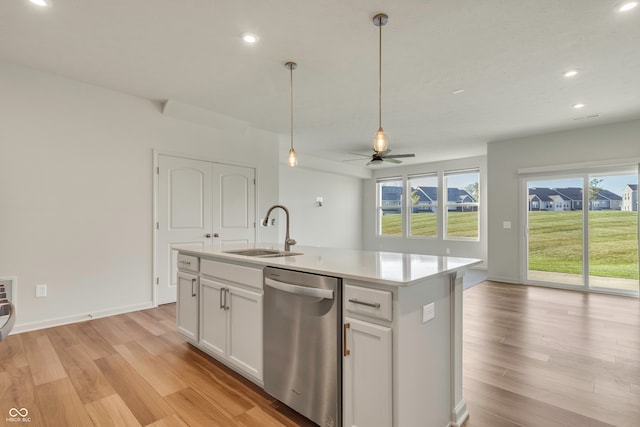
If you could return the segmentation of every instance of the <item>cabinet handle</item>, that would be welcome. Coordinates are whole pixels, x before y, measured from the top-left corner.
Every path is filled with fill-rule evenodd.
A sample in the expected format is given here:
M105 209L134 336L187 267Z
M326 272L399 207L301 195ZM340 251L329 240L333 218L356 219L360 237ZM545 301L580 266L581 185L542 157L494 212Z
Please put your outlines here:
M348 303L349 302L375 308L380 308L380 303L372 303L368 302L360 301L356 299L348 299Z
M347 329L351 328L350 327L350 323L345 323L343 326L343 341L344 357L346 357L350 355L350 351L347 347Z
M179 261L180 264L189 265L190 267L191 263L190 261L186 261L183 260Z
M225 288L224 308L225 310L229 310L230 308L227 302L227 296L229 293L229 288Z
M225 304L223 301L223 296L225 293L225 288L220 288L219 299L219 309L225 310Z
M192 297L196 297L197 296L196 293L195 288L196 280L198 279L194 278L192 280L191 278L192 284Z

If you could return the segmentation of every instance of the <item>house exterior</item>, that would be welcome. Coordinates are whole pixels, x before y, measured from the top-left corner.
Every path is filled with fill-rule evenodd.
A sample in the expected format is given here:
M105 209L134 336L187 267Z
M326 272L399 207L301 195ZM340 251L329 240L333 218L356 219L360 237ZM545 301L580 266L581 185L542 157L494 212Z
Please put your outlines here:
M556 207L556 203L562 200L564 202L561 196L555 199L551 197L559 195L553 190L548 188L532 187L529 190L529 211L545 211L562 210L563 203L560 210Z
M577 187L553 188L531 187L529 190L529 211L557 211L582 210L583 206L583 190ZM621 210L623 203L623 197L605 189L600 189L594 200L589 200L589 210ZM637 208L637 188L635 203ZM633 206L631 200L629 206Z
M565 206L564 210L582 210L583 202L582 198L583 196L582 189L578 187L567 187L563 188L555 188L551 191L555 191L562 196L563 199L569 202L569 207Z
M638 184L626 184L624 191L623 189L621 211L638 211Z
M433 187L420 186L410 188L411 197L415 197L411 207L413 213L436 212L437 209L438 195L437 187ZM381 207L384 214L401 213L402 207L402 187L384 186L381 189ZM449 188L448 193L449 211L462 211L463 207L450 204L474 203L477 201L466 190L457 188ZM467 207L463 210L468 211L477 210L477 206Z
M611 192L610 190L601 189L598 193L595 199L589 201L590 206L588 207L592 210L621 210L623 200L621 196Z

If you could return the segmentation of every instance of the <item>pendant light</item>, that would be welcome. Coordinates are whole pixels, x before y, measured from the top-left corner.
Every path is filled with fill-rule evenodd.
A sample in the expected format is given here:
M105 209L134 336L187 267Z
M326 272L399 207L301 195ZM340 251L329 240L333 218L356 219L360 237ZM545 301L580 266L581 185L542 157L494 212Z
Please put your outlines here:
M379 27L379 127L374 136L373 148L376 153L385 152L388 148L388 139L386 134L384 133L381 122L382 110L382 28L388 21L388 16L383 13L374 16L373 21L375 26Z
M294 62L288 62L284 64L290 71L290 148L288 156L288 165L292 167L296 166L298 162L297 156L293 147L293 70L297 68L297 64Z

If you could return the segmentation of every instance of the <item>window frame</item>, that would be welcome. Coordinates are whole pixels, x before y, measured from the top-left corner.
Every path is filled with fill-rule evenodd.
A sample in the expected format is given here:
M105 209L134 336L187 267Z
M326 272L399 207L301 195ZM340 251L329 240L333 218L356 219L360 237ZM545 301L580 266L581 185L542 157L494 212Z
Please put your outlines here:
M411 239L438 239L440 236L439 228L441 215L440 216L441 208L440 200L442 192L441 189L441 181L438 171L434 172L429 172L406 175L405 183L406 187L405 191L407 195L406 200L406 211L405 215L406 219L406 238ZM434 204L435 210L434 212L436 216L435 225L436 230L435 235L431 236L413 235L411 223L412 223L413 204L409 196L411 193L411 187L410 183L412 179L418 179L420 178L435 178L436 197L435 206Z
M442 183L443 205L443 240L456 241L467 241L480 242L481 231L480 227L481 223L481 217L480 195L481 183L480 181L481 175L479 166L474 168L470 168L444 171ZM477 237L449 236L448 231L449 217L450 207L456 207L455 212L460 207L464 213L464 208L468 207L477 212L477 224L476 222ZM477 174L477 190L478 196L476 202L466 202L458 203L449 201L449 177L457 175L471 174L472 173ZM458 187L450 187L455 188L461 189Z
M398 176L393 176L376 178L376 236L386 238L402 238L406 236L406 227L405 214L406 210L405 206L406 202L405 191L405 178L402 174ZM401 234L382 234L382 220L384 208L382 200L382 184L386 182L398 182L402 185L398 186L402 190L400 202L398 206L400 210L401 226Z

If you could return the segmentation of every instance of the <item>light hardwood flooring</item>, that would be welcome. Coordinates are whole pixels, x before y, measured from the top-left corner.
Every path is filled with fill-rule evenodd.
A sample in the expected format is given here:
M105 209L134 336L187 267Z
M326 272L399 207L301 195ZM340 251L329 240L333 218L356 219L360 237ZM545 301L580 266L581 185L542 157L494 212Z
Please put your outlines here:
M464 292L464 312L463 393L468 405L470 418L464 427L505 427L516 426L547 427L564 426L589 427L614 426L623 427L640 426L640 299L498 283L486 281Z
M175 330L175 305L11 336L0 344L0 425L28 425L7 421L11 408L29 410L30 426L246 426L309 426L308 422L266 394L256 386L186 343ZM640 301L636 299L486 282L464 291L464 394L471 415L464 427L553 426L640 426Z

